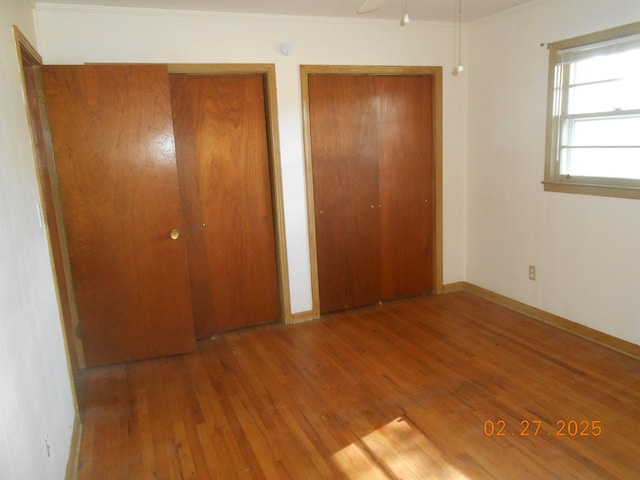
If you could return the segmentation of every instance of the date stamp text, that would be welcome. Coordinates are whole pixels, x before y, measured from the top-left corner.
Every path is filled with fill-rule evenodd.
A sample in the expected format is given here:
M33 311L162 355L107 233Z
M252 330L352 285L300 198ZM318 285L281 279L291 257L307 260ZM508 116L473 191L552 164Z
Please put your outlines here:
M515 426L508 424L506 420L498 419L496 420L485 420L483 427L484 435L488 437L497 437L518 436L522 437L537 436L576 437L600 437L603 433L603 429L600 420L557 420L554 426L543 424L542 420L521 420L519 426Z

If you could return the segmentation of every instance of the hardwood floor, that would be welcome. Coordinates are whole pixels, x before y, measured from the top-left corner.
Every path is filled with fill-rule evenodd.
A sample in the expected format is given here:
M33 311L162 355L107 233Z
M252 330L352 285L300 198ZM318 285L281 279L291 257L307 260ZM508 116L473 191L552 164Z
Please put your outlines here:
M315 322L291 326L275 325L225 334L200 344L193 354L85 371L79 379L79 397L84 428L78 468L78 479L305 479L328 478L361 479L634 479L640 473L640 362L463 292L405 300L327 316Z

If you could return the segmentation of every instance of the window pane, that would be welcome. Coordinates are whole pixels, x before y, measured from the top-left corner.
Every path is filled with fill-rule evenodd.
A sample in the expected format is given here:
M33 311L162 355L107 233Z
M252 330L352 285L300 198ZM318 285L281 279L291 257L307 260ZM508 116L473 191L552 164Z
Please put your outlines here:
M587 120L577 120L568 123L573 123L573 138L570 140L570 144L576 146L640 146L640 117L623 117L621 118L593 119Z
M636 49L620 53L608 55L601 55L574 62L572 71L571 80L571 84L579 84L596 82L616 78L621 78L636 74L638 70L637 66L640 61L640 49Z
M600 56L575 62L571 66L571 82L573 86L569 88L569 102L568 113L573 114L596 112L605 112L620 109L627 110L640 108L640 50L632 50L624 53L605 56Z
M640 109L640 79L628 77L623 80L572 87L569 90L569 99L568 114L577 114L603 112L610 112L618 109L627 110ZM638 67L640 70L640 63Z
M613 149L595 148L570 148L572 149L562 149L560 175L583 176L613 178L640 179L640 149L636 148L619 148Z

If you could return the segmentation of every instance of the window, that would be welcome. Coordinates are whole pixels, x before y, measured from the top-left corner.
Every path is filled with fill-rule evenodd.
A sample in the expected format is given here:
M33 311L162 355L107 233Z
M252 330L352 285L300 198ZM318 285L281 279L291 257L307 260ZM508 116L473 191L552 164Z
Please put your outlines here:
M551 44L550 49L548 125L547 132L547 157L545 173L545 190L633 198L640 198L640 22L631 25Z

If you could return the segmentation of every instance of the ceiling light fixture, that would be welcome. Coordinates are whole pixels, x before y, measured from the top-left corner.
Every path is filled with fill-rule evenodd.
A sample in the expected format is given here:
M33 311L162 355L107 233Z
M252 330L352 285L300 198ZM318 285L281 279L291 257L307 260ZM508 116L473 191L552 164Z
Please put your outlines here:
M456 65L451 72L454 77L463 72L464 68L461 62L462 40L462 0L458 0L458 7L456 25L454 31L454 44L457 39L457 54Z

